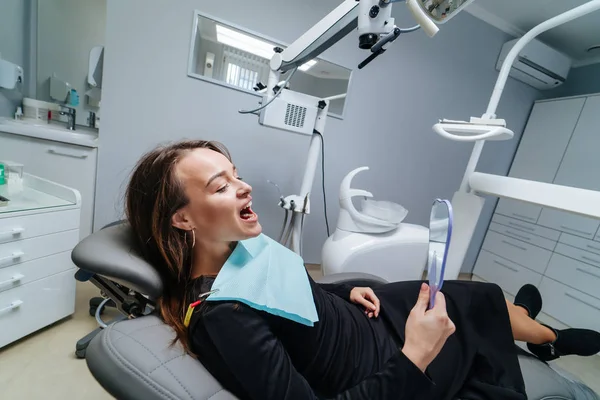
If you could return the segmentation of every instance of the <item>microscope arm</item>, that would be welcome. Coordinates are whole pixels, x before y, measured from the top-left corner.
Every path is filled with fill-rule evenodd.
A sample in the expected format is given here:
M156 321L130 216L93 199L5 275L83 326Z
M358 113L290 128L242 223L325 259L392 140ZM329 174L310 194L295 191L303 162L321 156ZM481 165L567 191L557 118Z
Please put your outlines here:
M353 0L346 0L327 15L284 50L276 54L272 57L270 65L272 70L276 71L285 72L300 66L316 57L354 30L358 24L358 13L359 1Z

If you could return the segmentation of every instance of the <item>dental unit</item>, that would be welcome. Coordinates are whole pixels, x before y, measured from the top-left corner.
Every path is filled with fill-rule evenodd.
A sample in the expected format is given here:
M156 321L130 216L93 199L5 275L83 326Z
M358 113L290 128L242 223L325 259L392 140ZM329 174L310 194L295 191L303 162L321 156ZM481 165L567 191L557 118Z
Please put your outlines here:
M270 62L269 80L259 108L240 112L258 115L260 124L292 132L311 136L306 165L299 195L282 196L279 205L286 210L286 221L280 240L300 255L304 215L310 213L310 194L321 148L330 98L323 99L284 89L295 71L302 65L316 57L354 30L358 30L360 49L372 51L370 56L357 66L361 70L374 59L385 52L387 46L405 32L412 32L420 27L431 38L439 31L438 25L446 22L470 4L473 0L460 1L444 0L406 0L407 7L420 26L409 29L399 29L391 16L393 0L346 0L294 42L287 49L276 48ZM483 195L508 198L600 219L600 192L490 174L475 171L485 141L511 140L515 135L506 125L506 121L497 117L496 110L513 63L521 50L537 36L548 30L600 9L600 0L593 0L539 24L519 39L505 58L485 114L466 121L443 119L433 126L434 132L447 139L460 142L474 142L474 147L459 189L453 197L455 233L449 252L445 279L457 279L485 201ZM291 221L287 226L287 211L292 213ZM282 82L281 75L288 72L288 76Z
M301 243L304 215L311 213L309 198L321 148L328 110L329 101L346 96L343 94L327 98L320 98L285 89L291 78L298 68L315 58L354 30L359 30L359 49L370 50L370 55L357 67L361 70L377 57L386 51L386 47L404 33L413 32L422 27L428 36L432 37L440 30L436 25L445 23L474 0L407 0L406 5L419 25L404 29L397 27L391 15L393 3L400 2L391 0L346 0L285 49L275 48L275 52L270 61L269 79L261 101L261 106L251 110L239 110L243 114L254 114L259 116L259 124L287 131L311 136L306 166L299 194L280 198L279 205L286 210L286 221L279 240L301 255ZM290 211L292 215L288 226L287 215ZM289 73L283 81L281 77L284 73Z

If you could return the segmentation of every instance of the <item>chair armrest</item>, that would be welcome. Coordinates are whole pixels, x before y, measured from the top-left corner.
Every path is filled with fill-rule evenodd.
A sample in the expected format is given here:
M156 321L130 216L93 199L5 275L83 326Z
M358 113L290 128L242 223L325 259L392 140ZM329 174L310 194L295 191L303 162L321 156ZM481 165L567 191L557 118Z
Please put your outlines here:
M327 284L334 283L343 283L350 284L354 286L360 286L373 287L381 285L387 283L386 280L377 276L365 273L360 273L352 272L350 273L341 273L329 275L323 277L317 280L317 283Z

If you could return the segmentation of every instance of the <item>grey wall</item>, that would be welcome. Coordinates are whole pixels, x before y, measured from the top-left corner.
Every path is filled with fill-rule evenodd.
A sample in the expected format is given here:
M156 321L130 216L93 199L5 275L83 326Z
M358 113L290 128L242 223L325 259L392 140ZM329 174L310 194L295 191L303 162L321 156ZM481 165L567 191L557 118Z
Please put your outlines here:
M256 116L241 115L236 111L258 104L254 96L186 76L194 8L290 44L340 2L331 0L279 1L274 0L213 2L186 0L171 2L156 0L108 0L102 124L100 134L99 170L95 217L96 229L122 215L122 195L131 169L142 153L161 142L186 138L206 138L222 140L229 148L242 175L254 186L254 204L267 234L277 235L284 214L277 207L278 193L266 180L276 181L286 194L298 193L310 138L259 126ZM328 119L325 134L325 161L328 208L331 228L335 227L338 211L338 191L341 180L352 169L365 165L372 169L357 176L353 186L371 191L378 199L399 202L410 211L406 221L427 225L431 201L437 197L450 198L458 187L473 146L444 140L433 133L431 126L441 118L465 119L483 114L497 76L494 65L501 46L510 37L463 12L442 28L440 34L431 40L422 32L401 36L387 52L363 70L356 70L346 103L347 111L345 120ZM519 136L538 92L511 79L507 85L498 112ZM305 223L304 254L307 262L319 262L321 247L326 237L322 206L321 177L317 175L312 192L312 212ZM478 170L506 175L518 142L514 141L486 144ZM355 68L368 54L358 49L356 34L350 34L322 56L344 67ZM476 240L465 264L466 270L471 268L493 208L492 201L486 205ZM399 25L413 24L403 6L395 11ZM275 12L266 23L264 16Z
M593 64L591 65L572 69L570 72L566 82L559 87L547 93L546 97L548 98L563 97L588 94L600 92L600 64Z
M29 67L27 63L27 58L26 33L28 25L28 1L24 0L2 0L0 3L0 52L1 58L18 65L25 69ZM0 88L0 116L5 117L10 117L14 115L17 105L21 102L24 88L22 85L21 90L11 90Z

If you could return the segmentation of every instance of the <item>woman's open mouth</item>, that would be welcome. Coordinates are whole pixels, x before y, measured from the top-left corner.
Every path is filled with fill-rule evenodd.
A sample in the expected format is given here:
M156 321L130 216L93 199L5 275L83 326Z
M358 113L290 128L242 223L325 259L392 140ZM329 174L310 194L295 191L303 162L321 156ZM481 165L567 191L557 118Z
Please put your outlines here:
M253 222L257 220L257 216L253 211L251 208L252 202L250 202L247 206L240 211L240 218L246 222Z

